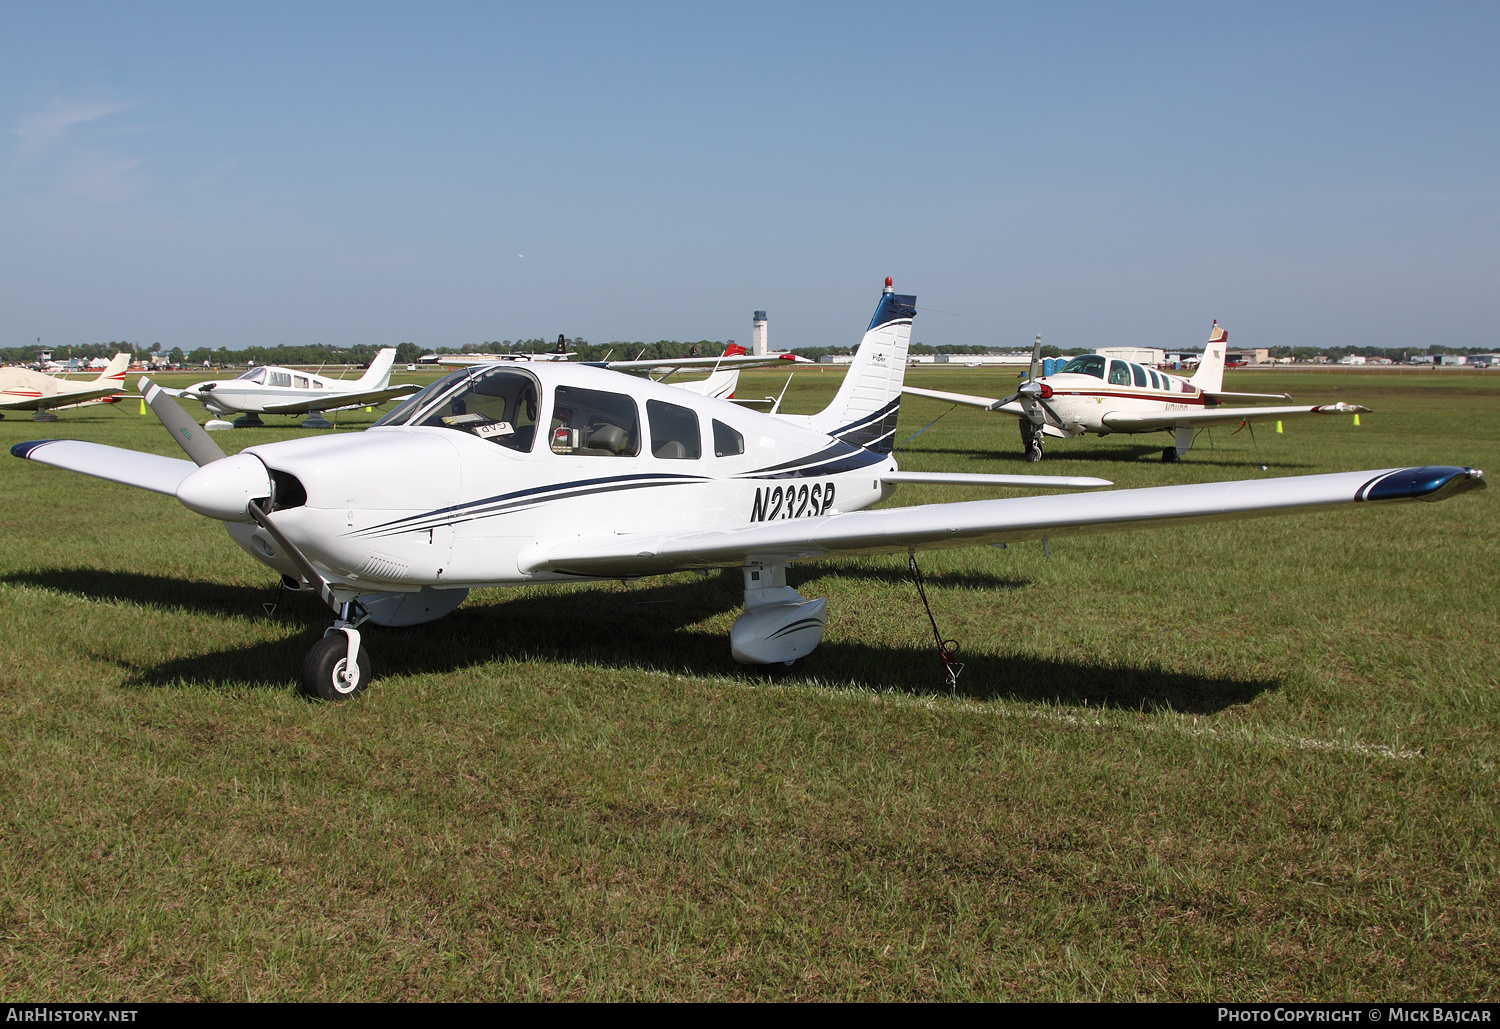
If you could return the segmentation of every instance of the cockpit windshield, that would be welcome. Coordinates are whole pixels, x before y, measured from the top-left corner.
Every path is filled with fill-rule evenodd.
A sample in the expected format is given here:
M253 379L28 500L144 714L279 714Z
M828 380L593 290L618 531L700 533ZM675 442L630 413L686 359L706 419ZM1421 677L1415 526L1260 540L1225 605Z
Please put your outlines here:
M265 378L266 372L265 367L251 369L235 377L238 380L246 380L255 383L263 383Z
M520 452L530 452L535 441L540 387L534 376L513 366L470 368L448 375L415 394L377 422L375 426L408 424L439 427L463 431Z
M1105 367L1106 359L1098 355L1083 355L1071 359L1056 371L1063 373L1085 374L1102 379L1105 377Z

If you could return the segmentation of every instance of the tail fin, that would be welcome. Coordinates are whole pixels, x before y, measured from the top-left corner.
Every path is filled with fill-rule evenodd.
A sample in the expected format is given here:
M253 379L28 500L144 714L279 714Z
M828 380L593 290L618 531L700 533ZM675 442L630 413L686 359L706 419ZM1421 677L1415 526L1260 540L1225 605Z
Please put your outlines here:
M363 376L354 384L358 390L379 390L388 387L396 353L396 348L381 348Z
M808 427L852 444L881 453L890 453L892 449L915 309L915 296L894 294L891 279L887 278L885 288L875 313L835 398L823 411L807 418Z
M726 347L721 357L734 356L740 356L746 353L745 348L735 343L731 342Z
M1192 385L1205 392L1213 393L1221 391L1227 347L1227 331L1218 325L1215 319L1211 334L1196 372L1189 381Z
M707 378L685 382L671 383L679 387L704 396L719 399L732 399L737 388L739 375L738 368L728 370L715 370ZM737 344L729 343L720 357L740 356L746 353L745 349Z
M114 355L109 364L100 374L95 381L101 384L110 384L123 385L125 377L131 358L131 354L122 352Z

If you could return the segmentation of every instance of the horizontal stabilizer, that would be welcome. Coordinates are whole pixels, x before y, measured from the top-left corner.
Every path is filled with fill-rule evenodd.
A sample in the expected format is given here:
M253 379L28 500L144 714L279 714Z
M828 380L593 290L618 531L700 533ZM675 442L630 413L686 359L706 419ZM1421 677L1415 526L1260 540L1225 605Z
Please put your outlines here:
M1181 425L1199 425L1274 420L1314 414L1355 414L1368 412L1369 408L1340 402L1328 405L1286 407L1208 408L1142 413L1108 412L1101 417L1106 428L1116 431L1142 431L1171 428Z
M1058 496L1035 496L873 510L672 534L629 534L577 539L521 556L522 572L553 571L605 578L625 577L716 566L738 566L754 560L791 561L835 555L898 553L911 548L938 549L1266 515L1290 510L1374 501L1439 500L1485 486L1483 472L1471 468L1431 466L1159 487Z
M181 481L198 469L197 465L189 461L86 442L69 440L40 440L18 443L11 447L12 455L118 483L174 496Z
M881 481L893 484L920 484L1065 489L1084 489L1112 486L1113 482L1107 479L1088 477L958 473L897 471L880 474Z

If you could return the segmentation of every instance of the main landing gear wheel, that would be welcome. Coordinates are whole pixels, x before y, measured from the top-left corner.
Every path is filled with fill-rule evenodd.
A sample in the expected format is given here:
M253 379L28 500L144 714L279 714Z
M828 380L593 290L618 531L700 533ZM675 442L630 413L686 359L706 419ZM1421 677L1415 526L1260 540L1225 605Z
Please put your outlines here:
M371 679L371 666L367 648L361 645L358 651L355 664L355 673L351 678L345 675L347 661L348 639L344 632L335 632L318 641L307 654L302 667L302 688L307 695L327 701L347 700L362 692Z
M1177 463L1180 459L1175 447L1166 447L1162 453L1162 461L1165 463Z

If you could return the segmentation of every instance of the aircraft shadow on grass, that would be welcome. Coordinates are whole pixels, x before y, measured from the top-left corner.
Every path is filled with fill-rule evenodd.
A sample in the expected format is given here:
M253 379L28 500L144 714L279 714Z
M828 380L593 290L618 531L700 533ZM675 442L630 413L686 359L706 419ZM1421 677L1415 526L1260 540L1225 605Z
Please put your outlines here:
M552 661L614 669L654 668L679 674L741 677L751 682L772 678L792 684L805 677L920 695L948 693L933 647L827 640L796 670L768 675L734 664L723 632L694 627L705 620L737 610L742 602L739 574L726 573L696 581L589 591L520 591L501 603L469 605L428 626L372 630L367 636L377 676L453 674L455 689L462 689L466 669L497 661ZM959 654L966 665L955 694L966 699L1041 702L1208 714L1249 700L1282 684L1273 680L1199 675L1146 667L1123 667L1091 661L973 652ZM329 614L311 595L287 595L276 617L301 630L282 639L143 666L125 665L127 688L162 688L216 683L278 688L294 680L311 638L328 626ZM258 615L274 590L120 572L66 569L10 574L0 581L50 588L94 601L149 604L203 614ZM814 567L793 570L795 582L844 575L895 583L905 580L900 569L833 569ZM939 579L941 586L1016 589L1026 581L960 573ZM925 621L913 593L911 618Z

